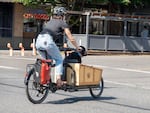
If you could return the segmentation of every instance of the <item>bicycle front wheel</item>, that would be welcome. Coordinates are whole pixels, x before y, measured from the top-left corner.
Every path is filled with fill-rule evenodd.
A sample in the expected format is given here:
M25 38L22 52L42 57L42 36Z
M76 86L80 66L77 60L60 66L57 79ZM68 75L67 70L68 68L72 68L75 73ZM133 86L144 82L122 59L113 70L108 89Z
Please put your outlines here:
M104 84L103 78L101 78L101 80L99 84L100 85L96 85L98 86L93 88L94 87L90 87L89 89L90 93L93 98L97 98L101 96L102 92L103 92Z
M35 104L39 104L43 102L46 98L48 94L49 91L48 86L44 85L46 86L42 85L36 81L36 71L33 69L32 69L29 74L28 76L29 76L26 86L26 91L27 97L29 100L31 102Z

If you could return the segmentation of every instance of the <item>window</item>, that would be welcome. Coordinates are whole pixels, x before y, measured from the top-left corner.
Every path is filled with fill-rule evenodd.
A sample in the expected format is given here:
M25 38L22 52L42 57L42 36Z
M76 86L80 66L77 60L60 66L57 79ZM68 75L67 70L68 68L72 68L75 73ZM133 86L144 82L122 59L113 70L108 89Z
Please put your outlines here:
M90 25L89 30L90 34L102 35L106 34L107 35L117 35L122 36L123 35L124 25L123 21L116 21L110 20L106 20L92 19L90 23ZM106 25L108 26L105 26Z
M36 20L31 18L32 19L24 19L24 32L37 32L37 24Z
M0 3L0 37L12 37L12 30L13 16L13 4L8 3L10 4L4 3Z
M108 21L107 26L107 34L110 35L117 35L122 36L123 35L123 31L124 23L121 21L110 21L112 20Z
M89 27L89 33L92 34L99 35L103 35L104 33L104 20L94 19L93 18L90 22Z
M127 22L127 36L139 36L140 35L139 32L140 34L139 29L139 22Z
M70 15L72 16L68 15L70 16L66 17L67 22L70 26L70 28L73 34L79 34L77 33L81 34L85 34L86 32L86 16L82 15Z

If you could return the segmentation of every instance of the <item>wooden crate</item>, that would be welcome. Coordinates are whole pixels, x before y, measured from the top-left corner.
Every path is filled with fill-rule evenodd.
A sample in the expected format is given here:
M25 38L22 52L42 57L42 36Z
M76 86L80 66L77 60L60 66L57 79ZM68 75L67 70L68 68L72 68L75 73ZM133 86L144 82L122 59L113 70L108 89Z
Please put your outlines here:
M89 85L95 85L99 84L100 81L102 76L102 69L91 66L86 65L78 63L70 63L69 65L74 69L72 70L73 69L67 68L67 84L71 85L75 84L76 86ZM76 74L75 78L74 75L74 74L73 70L74 70Z

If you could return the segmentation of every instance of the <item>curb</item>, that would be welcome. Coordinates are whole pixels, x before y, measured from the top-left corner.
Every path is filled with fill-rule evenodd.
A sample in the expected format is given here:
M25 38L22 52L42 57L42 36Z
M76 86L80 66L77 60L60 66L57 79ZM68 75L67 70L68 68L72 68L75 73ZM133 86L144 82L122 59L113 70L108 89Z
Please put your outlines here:
M10 56L9 50L0 50L0 55L5 55ZM33 56L32 51L33 50L27 50L24 52L24 56ZM21 56L21 51L17 50L14 50L13 53L12 57L13 56Z
M100 56L104 56L107 55L105 56L114 55L150 55L150 52L130 52L116 51L106 51L92 50L88 50L87 53L87 55L91 55L92 56L93 55ZM33 55L33 51L31 50L27 50L24 52L24 56L36 56L38 55ZM0 50L0 55L3 55L10 56L9 51L10 50ZM13 56L21 56L21 51L19 50L14 50L13 52Z
M88 50L87 53L87 55L99 55L97 56L102 55L104 56L105 55L150 55L150 52L130 52L116 51L106 51L92 50Z

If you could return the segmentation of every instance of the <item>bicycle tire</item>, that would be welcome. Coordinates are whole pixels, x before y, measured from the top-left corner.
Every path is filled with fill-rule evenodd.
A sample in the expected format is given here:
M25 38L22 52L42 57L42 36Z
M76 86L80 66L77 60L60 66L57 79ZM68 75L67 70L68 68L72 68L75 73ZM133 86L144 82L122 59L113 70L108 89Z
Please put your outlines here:
M96 87L90 87L89 89L90 93L93 98L97 98L101 96L102 92L103 92L104 84L103 78L101 78L101 80L98 86Z
M32 68L29 73L26 86L26 93L28 100L34 104L39 104L43 102L46 98L48 94L49 91L48 86L40 85L40 83L35 82L34 77L35 75L36 77L36 72L34 68Z

